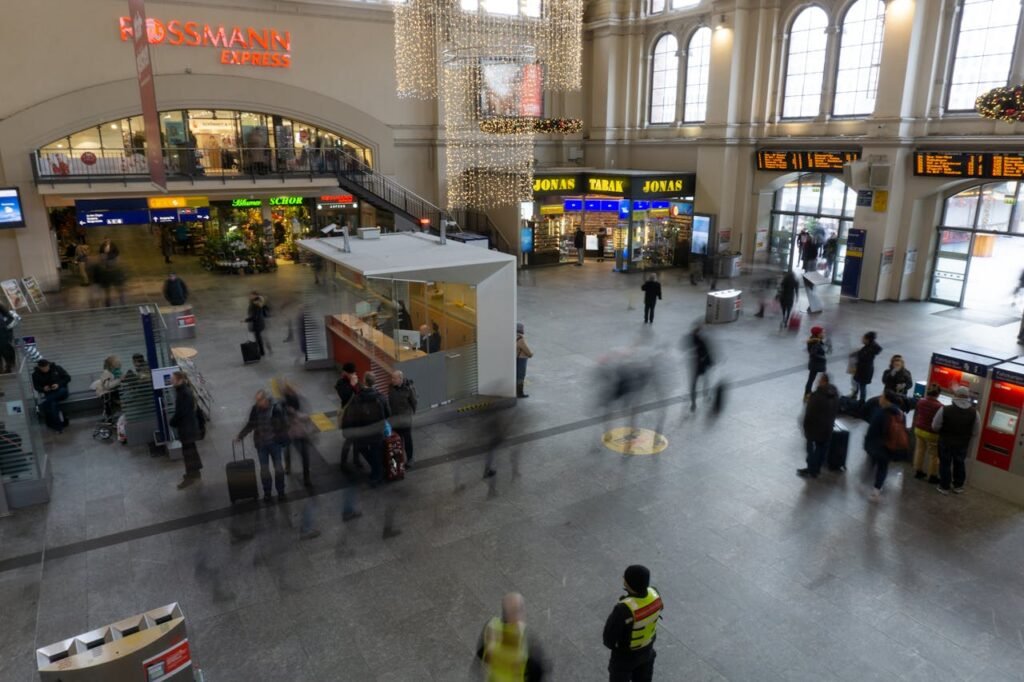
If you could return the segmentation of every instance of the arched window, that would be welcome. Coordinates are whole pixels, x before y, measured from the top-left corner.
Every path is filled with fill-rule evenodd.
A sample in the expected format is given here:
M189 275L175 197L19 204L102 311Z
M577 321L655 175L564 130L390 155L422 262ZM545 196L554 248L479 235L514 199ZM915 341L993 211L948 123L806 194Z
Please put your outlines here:
M955 46L955 55L948 80L947 111L970 111L974 108L976 98L987 90L1007 85L1020 20L1021 8L1020 0L962 0Z
M687 53L683 119L684 122L703 122L706 117L710 68L711 29L703 26L693 33L689 41Z
M848 10L842 23L833 112L837 116L860 116L873 114L877 94L884 28L885 6L881 0L858 0Z
M782 112L783 118L802 118L818 116L823 83L826 54L828 17L824 11L815 5L801 11L793 22L789 33L783 105Z
M666 34L657 40L654 47L651 74L651 100L649 120L650 124L663 124L675 122L677 87L679 65L678 42L672 34Z
M836 258L832 268L827 268L825 274L837 283L841 281L844 268L846 243L848 232L851 227L856 207L857 193L836 176L815 173L795 176L775 193L769 240L770 244L770 262L781 267L799 267L803 256L797 247L798 235L805 230L822 246L831 238L836 238Z

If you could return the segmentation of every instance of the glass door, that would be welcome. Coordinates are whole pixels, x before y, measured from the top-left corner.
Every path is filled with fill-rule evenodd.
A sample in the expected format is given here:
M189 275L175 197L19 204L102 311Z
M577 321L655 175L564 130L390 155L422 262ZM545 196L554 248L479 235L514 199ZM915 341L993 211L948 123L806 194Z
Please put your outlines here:
M832 274L832 281L836 284L841 284L844 270L845 263L846 247L851 221L846 220L840 222L840 228L837 237L837 245L835 262Z
M932 285L931 300L956 306L961 306L971 250L972 235L970 231L962 230L940 229Z
M792 265L791 258L794 234L794 216L790 215L774 214L769 239L769 264L788 270Z

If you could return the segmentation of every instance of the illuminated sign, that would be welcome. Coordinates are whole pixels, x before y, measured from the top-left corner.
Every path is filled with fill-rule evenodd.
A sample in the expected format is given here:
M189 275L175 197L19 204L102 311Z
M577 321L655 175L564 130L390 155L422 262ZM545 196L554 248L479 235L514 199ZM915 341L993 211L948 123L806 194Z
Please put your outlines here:
M921 176L964 178L1019 179L1024 179L1024 153L982 152L945 152L919 151L914 153L914 175Z
M572 192L576 190L578 177L574 176L564 176L560 177L538 177L534 179L533 186L533 191L535 194L540 193L563 192Z
M305 197L295 196L281 196L279 197L271 197L268 201L269 205L274 206L286 206L303 205Z
M275 29L236 25L229 27L176 19L165 21L151 17L146 19L147 38L150 45L166 44L173 46L218 48L219 63L230 65L278 68L289 68L291 64L291 31L279 31ZM120 39L126 43L134 37L134 30L130 16L121 16L119 20Z
M583 200L564 200L563 205L565 212L580 212L583 208Z
M247 208L262 207L262 200L258 199L238 198L232 200L231 206L237 208Z
M209 207L209 201L207 197L173 197L162 196L158 197L149 197L147 206L151 209L168 209Z
M648 180L643 183L641 190L643 194L657 193L682 192L684 184L682 179L664 179L662 180Z
M540 215L558 215L563 214L565 210L562 205L546 205L540 207Z
M761 149L756 152L756 170L767 171L789 172L800 171L811 171L835 173L841 173L845 163L858 160L861 155L861 151L801 150L777 150Z
M344 195L323 195L319 197L319 202L330 204L351 204L355 202L354 196L350 194Z
M590 177L588 180L588 187L589 191L594 192L616 194L624 194L627 181L623 179L600 177Z

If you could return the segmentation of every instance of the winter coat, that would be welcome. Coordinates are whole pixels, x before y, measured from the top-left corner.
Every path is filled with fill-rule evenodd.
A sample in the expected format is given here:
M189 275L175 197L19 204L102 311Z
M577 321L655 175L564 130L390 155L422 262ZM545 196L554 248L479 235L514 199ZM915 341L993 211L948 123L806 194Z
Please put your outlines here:
M695 363L696 371L698 375L705 373L713 364L713 360L708 346L706 342L698 331L694 331L691 335L691 346L695 354Z
M864 444L865 451L875 459L892 457L892 453L884 446L891 424L892 416L902 417L903 413L894 405L889 405L888 407L877 409L871 417L868 429L865 435Z
M187 286L182 279L178 278L173 280L166 279L163 289L164 298L172 305L177 306L184 305L187 301L189 293Z
M526 341L525 336L521 334L517 334L516 341L516 358L533 358L533 353Z
M70 383L71 379L70 375L60 366L55 363L51 363L50 368L48 372L44 372L38 367L33 371L32 378L33 386L36 391L41 394L45 394L44 387L49 385L56 384L61 388L65 387Z
M793 273L787 273L783 278L780 284L778 298L782 307L792 307L798 294L799 288L799 283Z
M827 347L825 341L818 337L811 337L807 342L807 351L809 356L808 369L815 372L825 372L827 368Z
M266 409L261 409L258 404L252 406L246 425L238 435L236 439L241 440L251 432L253 436L254 444L258 449L288 443L288 423L284 408L280 404L272 402Z
M932 424L935 414L942 409L943 405L939 400L933 397L926 396L917 403L915 410L913 425L915 429L919 429L926 433L935 433Z
M893 391L900 395L905 395L910 391L913 386L913 379L911 374L905 367L898 370L887 369L883 372L882 381L885 389Z
M385 420L389 417L390 409L387 403L376 389L363 387L346 409L342 418L342 428L344 437L362 439L383 438Z
M183 384L175 387L175 410L169 424L177 431L179 441L184 445L195 443L200 439L199 427L196 404L191 389Z
M262 297L258 297L250 301L247 316L245 320L249 325L249 331L256 332L260 332L264 330L266 325L265 320L266 315L265 302Z
M573 243L575 249L583 249L585 246L585 233L581 230L577 230L574 235Z
M662 299L662 287L660 282L654 281L648 281L643 284L641 288L644 292L645 304L653 304L657 300Z
M388 398L388 402L391 414L390 422L394 428L411 428L413 415L416 411L418 399L412 380L405 379L400 386L391 386Z
M820 385L810 395L807 402L803 420L804 435L808 441L821 442L828 440L832 434L838 412L839 393L836 387L831 384Z
M874 341L873 340L854 353L855 357L855 371L853 377L855 382L863 384L869 384L873 381L874 367L874 358L882 352L882 347Z
M122 377L116 376L108 369L104 369L99 378L90 385L98 397L100 397L117 389L121 385Z

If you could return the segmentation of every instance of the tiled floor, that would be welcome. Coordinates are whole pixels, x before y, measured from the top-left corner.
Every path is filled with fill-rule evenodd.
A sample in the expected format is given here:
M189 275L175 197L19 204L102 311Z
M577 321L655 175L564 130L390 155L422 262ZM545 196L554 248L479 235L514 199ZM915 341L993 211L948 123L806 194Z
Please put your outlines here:
M299 371L281 325L310 272L288 265L273 275L221 278L176 265L189 279L202 329L195 345L219 407L201 450L206 466L202 484L181 493L174 488L182 466L116 445L94 443L83 420L52 444L55 480L52 504L0 520L0 681L34 680L34 648L149 608L178 600L187 615L195 656L210 680L473 680L472 653L481 627L510 589L526 596L529 622L554 662L553 680L601 680L608 660L600 641L603 621L620 592L622 570L631 562L647 563L667 605L658 639L657 680L1024 680L1024 515L1022 510L976 490L949 499L895 469L877 506L866 501L860 424L852 424L851 472L807 482L793 475L804 450L797 427L806 362L800 338L777 332L776 321L747 318L709 331L718 360L717 378L733 384L723 416L713 422L702 408L692 418L680 400L688 389L680 336L704 310L704 294L674 273L664 274L665 295L652 328L641 324L639 276L612 274L603 263L584 266L540 270L520 275L520 314L537 357L530 361L528 398L510 412L516 446L502 452L493 488L480 480L489 414L426 427L417 431L418 466L403 483L358 492L364 518L341 524L342 489L335 472L340 435L322 434L315 474L318 495L240 513L228 513L223 467L252 392L275 376L290 375L317 408L332 409L332 373ZM884 354L903 353L916 377L924 376L929 352L959 340L1013 349L1016 325L995 328L935 315L939 305L832 302L820 322L832 331L840 380L846 354L865 329L876 329ZM608 406L599 400L599 362L619 351L656 367L661 387L648 391L637 425L663 429L671 444L660 456L624 457L600 446ZM256 285L278 303L275 354L257 366L242 367L238 355L245 292ZM160 278L137 278L129 295L149 299ZM323 530L315 540L298 540L304 518ZM81 305L84 294L73 288L57 304ZM387 525L401 534L384 538Z

